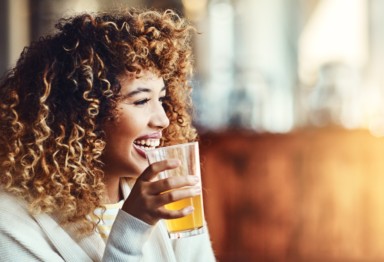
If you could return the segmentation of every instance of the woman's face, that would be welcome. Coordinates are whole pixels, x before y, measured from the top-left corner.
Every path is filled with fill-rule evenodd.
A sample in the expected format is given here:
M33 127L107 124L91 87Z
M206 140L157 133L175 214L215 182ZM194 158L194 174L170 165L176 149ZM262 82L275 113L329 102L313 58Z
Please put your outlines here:
M141 174L148 165L145 155L145 150L151 149L159 145L160 139L162 135L162 130L169 125L169 121L162 106L162 102L165 97L166 93L165 87L163 79L148 71L144 71L139 79L131 75L124 75L119 78L121 86L121 99L118 103L117 108L118 113L114 120L107 121L104 125L104 130L106 134L106 147L103 156L105 167L104 171L106 176L123 176L136 177Z

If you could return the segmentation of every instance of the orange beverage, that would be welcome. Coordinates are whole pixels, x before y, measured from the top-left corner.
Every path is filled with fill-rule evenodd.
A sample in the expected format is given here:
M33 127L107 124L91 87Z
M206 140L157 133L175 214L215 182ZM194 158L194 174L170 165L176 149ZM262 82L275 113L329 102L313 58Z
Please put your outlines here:
M178 210L184 208L188 206L194 206L194 211L190 214L184 217L176 219L172 219L166 220L167 230L171 233L196 229L203 227L204 223L204 216L202 200L202 194L194 197L180 200L169 204L165 205L166 208L170 210Z

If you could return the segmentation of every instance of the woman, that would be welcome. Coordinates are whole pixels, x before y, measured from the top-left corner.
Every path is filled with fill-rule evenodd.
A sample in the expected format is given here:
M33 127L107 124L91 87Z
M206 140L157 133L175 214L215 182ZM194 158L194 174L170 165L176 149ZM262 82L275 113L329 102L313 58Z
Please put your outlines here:
M177 167L179 163L171 159L148 166L145 156L145 150L159 146L196 140L196 131L192 128L190 115L191 107L189 79L191 71L191 26L173 12L138 11L134 9L116 13L84 14L58 21L56 34L40 39L24 50L15 68L2 79L0 86L0 257L2 261L213 261L214 257L208 234L177 240L170 240L160 219L179 218L192 212L191 206L177 211L170 211L164 208L165 204L198 194L201 190L198 181L182 177L153 181L154 177L161 171Z

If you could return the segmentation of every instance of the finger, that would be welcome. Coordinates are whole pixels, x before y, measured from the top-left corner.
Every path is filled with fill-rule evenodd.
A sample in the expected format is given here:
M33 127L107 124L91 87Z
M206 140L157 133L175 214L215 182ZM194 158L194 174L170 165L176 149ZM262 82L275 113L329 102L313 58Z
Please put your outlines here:
M157 216L163 219L173 219L180 218L186 216L190 214L194 211L194 207L192 206L187 206L182 209L178 210L169 210L164 207L162 207L158 208L158 212Z
M148 192L149 194L156 195L166 191L177 189L183 187L192 186L196 185L200 182L200 178L197 176L188 175L186 176L176 176L163 179L154 182L149 185Z
M158 207L187 198L193 197L201 194L201 187L199 186L194 186L192 187L184 188L166 192L167 193L159 194L160 195L154 197L154 204L157 208Z
M180 165L180 161L177 159L166 159L168 160L164 160L150 164L144 171L140 176L138 179L146 181L151 181L157 174L161 172L169 169L173 169L179 166Z

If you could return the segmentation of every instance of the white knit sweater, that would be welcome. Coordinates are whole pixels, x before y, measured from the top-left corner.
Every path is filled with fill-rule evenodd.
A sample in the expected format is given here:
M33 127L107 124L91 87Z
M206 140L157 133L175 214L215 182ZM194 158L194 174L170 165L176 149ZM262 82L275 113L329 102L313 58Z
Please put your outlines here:
M53 217L46 214L32 216L27 212L26 203L5 192L0 191L0 261L46 261L50 262L63 261L79 262L88 261L106 261L110 262L121 261L188 262L202 261L207 262L215 260L208 234L175 240L169 239L164 225L161 221L154 226L149 225L125 212L120 210L112 228L107 244L106 245L98 233L96 233L77 241L73 233L77 228L65 231ZM126 195L130 190L126 185L123 191Z

